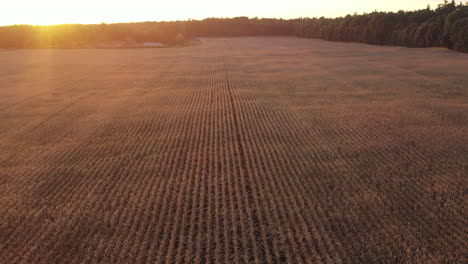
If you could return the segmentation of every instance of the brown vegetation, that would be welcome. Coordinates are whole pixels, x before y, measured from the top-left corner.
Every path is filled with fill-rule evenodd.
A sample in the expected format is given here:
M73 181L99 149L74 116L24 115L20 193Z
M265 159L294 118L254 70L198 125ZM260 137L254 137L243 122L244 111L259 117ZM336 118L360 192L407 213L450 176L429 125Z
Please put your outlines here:
M468 141L467 55L439 49L413 49L290 38L204 39L202 45L170 49L100 50L5 50L0 52L0 244L1 263L309 263L443 263L447 261L465 262L467 254L467 224L466 212Z

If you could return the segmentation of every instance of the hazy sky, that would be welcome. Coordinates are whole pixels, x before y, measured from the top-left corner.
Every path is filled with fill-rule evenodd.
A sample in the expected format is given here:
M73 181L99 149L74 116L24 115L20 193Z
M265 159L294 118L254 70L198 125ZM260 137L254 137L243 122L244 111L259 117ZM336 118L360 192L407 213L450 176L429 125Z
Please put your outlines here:
M126 22L170 20L201 19L208 17L233 17L238 16L261 17L292 18L301 17L335 17L355 13L370 12L374 10L385 11L412 10L424 8L430 3L433 8L444 0L231 0L227 1L221 0L95 0L8 0L1 3L0 12L0 25L23 24L44 24L75 23Z

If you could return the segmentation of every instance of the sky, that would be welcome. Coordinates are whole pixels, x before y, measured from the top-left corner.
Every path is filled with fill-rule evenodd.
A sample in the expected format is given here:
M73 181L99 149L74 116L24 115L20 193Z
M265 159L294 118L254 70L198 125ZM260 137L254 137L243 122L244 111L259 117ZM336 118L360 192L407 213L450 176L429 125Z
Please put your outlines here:
M69 23L79 23L86 24L106 22L106 23L152 21L165 21L195 19L201 19L209 17L234 17L239 16L277 18L318 17L322 16L329 17L338 17L348 14L370 12L375 10L382 11L414 10L425 8L429 3L433 8L444 0L228 0L122 0L5 0L0 6L0 25L26 24L39 25L45 25Z

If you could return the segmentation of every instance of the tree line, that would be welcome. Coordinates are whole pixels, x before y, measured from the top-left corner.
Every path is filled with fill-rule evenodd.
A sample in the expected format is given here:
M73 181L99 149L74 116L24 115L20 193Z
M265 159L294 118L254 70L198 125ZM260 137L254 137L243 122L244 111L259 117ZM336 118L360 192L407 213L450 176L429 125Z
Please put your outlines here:
M129 44L143 42L161 42L167 44L175 44L181 41L180 36L184 32L185 22L143 22L141 23L91 24L87 25L77 24L68 24L49 26L16 25L10 26L0 27L0 47L5 48L75 48L98 47L103 44L115 42L123 42Z
M357 15L348 15L344 17L334 19L320 18L306 18L298 20L295 24L295 35L308 38L318 38L332 41L355 42L360 42L379 45L391 45L411 47L445 47L468 53L468 3L463 4L461 3L457 4L453 1L449 2L447 0L432 10L429 5L426 9L415 11L383 12L374 12L369 14Z
M211 18L200 20L177 21L171 22L150 22L85 25L76 24L48 26L41 26L19 25L0 27L0 48L67 48L96 47L104 43L117 42L133 43L148 42L159 42L167 44L181 44L187 40L199 37L271 36L294 36L308 38L316 38L333 41L358 42L380 45L392 45L412 47L444 47L468 53L468 3L464 4L446 0L433 9L429 7L415 11L383 12L375 12L359 15L355 14L337 18L302 18L290 20L240 17L232 18Z

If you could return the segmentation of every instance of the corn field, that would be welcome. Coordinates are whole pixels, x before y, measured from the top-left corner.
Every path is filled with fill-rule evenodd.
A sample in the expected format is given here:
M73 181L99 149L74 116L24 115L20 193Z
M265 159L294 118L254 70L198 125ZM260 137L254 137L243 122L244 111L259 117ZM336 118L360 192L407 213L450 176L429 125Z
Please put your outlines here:
M183 48L96 50L0 50L0 67L0 263L426 263L466 263L468 241L466 209L468 153L468 55L440 49L412 49L283 37L227 38L202 39L202 44Z

